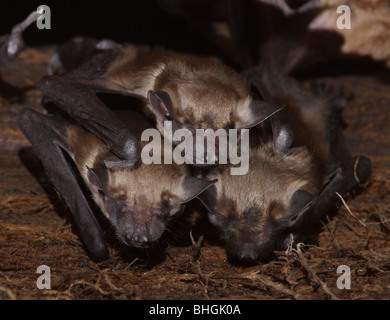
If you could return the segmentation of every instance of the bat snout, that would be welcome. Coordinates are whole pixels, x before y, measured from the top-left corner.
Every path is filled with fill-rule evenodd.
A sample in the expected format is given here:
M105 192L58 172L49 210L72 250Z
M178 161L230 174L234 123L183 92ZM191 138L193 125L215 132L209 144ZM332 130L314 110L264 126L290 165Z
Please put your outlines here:
M258 235L250 234L246 234L245 237L239 237L228 242L227 247L227 253L230 259L237 262L241 264L251 264L263 261L269 258L275 248L274 242L270 239Z
M150 221L138 223L134 223L130 226L124 230L123 235L120 237L123 243L129 246L140 248L146 248L158 240L161 236L165 228L164 222L159 221L155 221Z
M241 261L245 263L249 263L258 260L258 256L256 251L252 248L248 246L246 246L240 250L236 253L237 255L236 257Z
M123 241L126 245L139 248L145 248L149 247L151 241L149 241L148 237L139 233L138 234L130 233L129 233L124 236L124 241Z

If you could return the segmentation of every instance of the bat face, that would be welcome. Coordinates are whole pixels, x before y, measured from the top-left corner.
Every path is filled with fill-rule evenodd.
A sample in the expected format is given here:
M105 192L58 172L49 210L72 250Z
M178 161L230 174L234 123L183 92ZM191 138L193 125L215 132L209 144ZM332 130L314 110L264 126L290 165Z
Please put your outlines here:
M96 202L112 224L120 241L127 245L137 247L146 247L160 238L171 218L176 214L184 210L185 204L214 183L188 176L183 176L178 169L164 165L151 167L142 165L134 169L110 169L100 168L88 169L87 177L90 189Z
M228 162L221 159L220 154L224 153L228 154L229 147L237 147L239 142L243 143L242 130L255 126L283 108L254 100L248 96L240 98L237 91L227 90L220 84L214 84L215 90L210 90L204 82L197 81L190 86L185 85L175 86L176 91L167 87L164 91L148 92L149 107L155 115L157 127L164 137L176 145L184 141L190 145L191 151L187 163L199 166L206 165L227 164ZM229 145L230 141L234 141L233 145ZM189 136L190 142L186 141Z
M212 224L218 227L225 242L227 253L231 258L246 262L264 260L275 250L285 249L288 243L290 230L294 225L295 221L309 209L311 204L320 188L321 180L315 177L316 168L308 151L304 149L299 153L288 156L279 154L272 149L265 146L251 152L250 169L246 175L231 176L227 170L213 172L210 176L218 179L218 183L204 193L201 197L209 211L209 218Z
M140 160L132 167L106 167L101 163L107 160L119 160L101 140L78 125L72 125L67 130L67 144L72 152L72 157L75 162L84 181L92 193L92 197L113 226L120 241L127 245L137 247L146 247L160 238L166 227L174 215L184 210L185 204L196 197L215 182L192 177L187 167L174 164L145 164ZM116 114L122 119L125 124L132 127L139 137L145 128L150 128L151 123L142 114L125 110L116 110Z

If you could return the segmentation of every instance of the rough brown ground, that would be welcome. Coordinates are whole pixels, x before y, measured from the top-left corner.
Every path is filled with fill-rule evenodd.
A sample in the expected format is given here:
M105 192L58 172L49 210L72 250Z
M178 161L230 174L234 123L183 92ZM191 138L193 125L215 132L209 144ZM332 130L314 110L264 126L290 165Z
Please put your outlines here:
M386 299L390 297L390 80L388 70L384 69L368 75L349 75L324 78L320 79L335 86L344 86L347 93L355 93L355 98L343 115L347 125L345 133L353 154L364 154L370 157L373 163L373 171L366 189L354 198L345 197L347 205L339 208L338 213L319 233L310 244L288 253L278 253L274 259L268 263L244 268L231 265L227 260L223 249L206 241L185 246L167 246L165 258L153 264L112 247L110 260L97 264L91 261L65 219L66 209L50 186L37 161L20 149L30 145L18 130L15 120L17 112L27 106L41 111L40 102L42 95L35 87L35 83L44 74L48 56L47 51L28 49L17 60L6 65L1 69L0 96L0 299ZM51 290L38 290L36 284L37 277L36 270L39 265L49 265L52 274ZM348 265L351 271L351 290L337 290L336 282L339 275L336 271L339 265ZM31 168L36 177L31 174L25 164ZM27 159L24 164L20 159Z

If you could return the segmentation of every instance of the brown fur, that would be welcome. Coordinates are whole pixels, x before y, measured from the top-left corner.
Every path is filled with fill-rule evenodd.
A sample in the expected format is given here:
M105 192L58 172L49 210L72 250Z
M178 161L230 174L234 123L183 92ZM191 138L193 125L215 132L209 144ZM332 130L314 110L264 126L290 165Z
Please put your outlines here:
M102 160L119 161L101 140L78 125L69 126L67 141L73 155L74 160L87 186L90 190L93 198L104 214L112 224L120 241L130 246L145 247L159 239L173 216L184 208L183 204L188 202L200 192L209 186L208 182L190 179L197 179L190 176L189 167L172 164L152 164L146 165L139 160L132 168L124 168L116 167L108 169L102 169L98 163ZM139 113L127 111L117 111L120 118L136 132L140 138L143 130L153 127L145 116Z
M109 189L107 192L113 198L125 198L133 203L132 205L137 206L141 203L145 210L150 208L154 205L160 203L163 198L168 199L173 196L171 191L179 192L181 183L185 175L189 175L189 170L185 166L156 164L145 165L140 161L132 168L113 168L107 169L109 173ZM101 160L109 160L118 161L119 159L113 155L106 145L95 136L76 124L68 129L68 143L73 153L74 160L84 180L91 190L95 200L100 206L107 216L107 209L103 204L95 188L90 183L88 179L88 171L87 167L92 168L98 167ZM122 111L118 110L117 112L124 122L131 126L140 138L140 136L143 130L152 127L151 123L142 115L138 113Z
M265 222L270 216L274 219L278 219L289 215L288 208L290 198L293 193L299 189L305 190L311 193L318 193L323 182L317 165L309 151L306 148L299 153L290 155L283 154L275 150L272 142L270 142L250 151L249 172L245 175L231 175L229 170L223 169L216 169L206 175L207 179L219 179L216 185L217 195L217 199L214 211L228 218L234 217L239 220L244 218L244 213L254 207L260 214L258 223L252 225L253 229L261 232ZM284 208L276 214L271 209L275 202Z
M166 51L139 51L134 47L129 45L123 48L121 57L117 58L108 69L104 76L109 79L115 88L145 98L149 90L156 91L164 91L168 93L172 101L175 119L183 124L191 124L200 128L223 128L232 121L239 123L241 118L249 118L250 111L248 107L251 100L249 86L245 78L215 59L192 56Z

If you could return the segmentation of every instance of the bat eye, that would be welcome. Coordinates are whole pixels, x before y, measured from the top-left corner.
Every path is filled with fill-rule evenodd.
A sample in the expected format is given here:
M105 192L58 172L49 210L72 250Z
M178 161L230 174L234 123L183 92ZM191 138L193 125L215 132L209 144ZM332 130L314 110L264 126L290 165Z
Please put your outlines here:
M104 197L105 195L105 194L103 190L104 189L98 189L98 192L101 197Z

